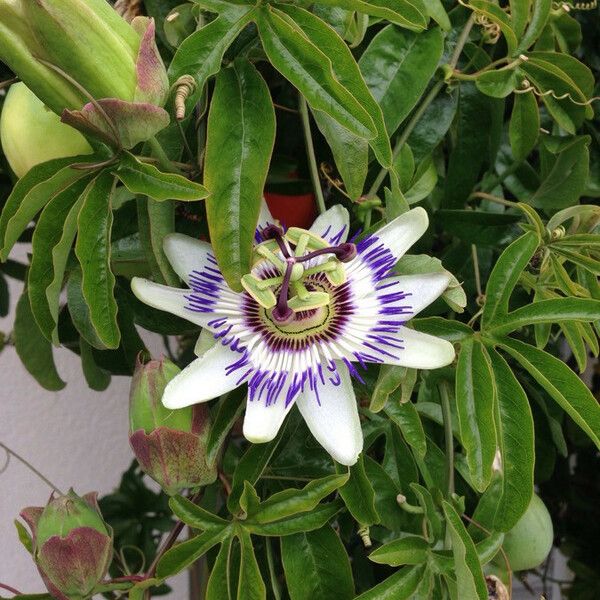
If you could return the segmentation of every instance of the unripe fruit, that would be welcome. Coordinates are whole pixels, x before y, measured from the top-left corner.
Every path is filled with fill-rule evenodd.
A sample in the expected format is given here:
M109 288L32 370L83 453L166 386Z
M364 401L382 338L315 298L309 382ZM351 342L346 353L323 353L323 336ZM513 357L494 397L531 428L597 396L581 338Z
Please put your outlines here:
M92 149L83 135L68 125L62 123L57 115L45 106L24 83L16 83L11 86L6 97L0 117L0 140L3 151L13 171L18 177L22 177L34 166L52 159L91 153Z
M549 512L540 498L534 494L526 511L514 527L505 535L503 547L513 571L532 569L540 565L547 557L552 547L554 534L552 521ZM503 559L500 553L494 561L502 564Z

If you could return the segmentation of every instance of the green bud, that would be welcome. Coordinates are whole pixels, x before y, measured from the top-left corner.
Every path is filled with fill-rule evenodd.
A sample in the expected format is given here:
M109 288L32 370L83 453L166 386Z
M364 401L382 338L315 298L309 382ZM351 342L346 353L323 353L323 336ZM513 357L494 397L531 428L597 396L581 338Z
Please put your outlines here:
M85 97L60 75L37 60L36 56L44 56L44 52L29 27L23 10L24 4L22 0L0 0L0 60L8 65L46 105L59 114L65 108L80 108L86 101Z
M72 489L66 495L52 496L46 507L30 507L23 510L20 515L28 524L32 533L33 556L48 591L59 600L83 600L89 598L98 584L104 579L112 558L112 531L103 520L99 510L96 493L79 497Z
M152 360L144 365L138 360L130 388L130 431L144 430L145 433L150 433L159 427L163 426L187 432L191 431L193 418L191 406L180 410L167 409L161 402L165 387L181 370L170 360L164 358L160 360Z
M44 49L43 58L63 70L79 83L95 98L117 98L133 102L137 84L136 63L140 38L128 24L102 0L25 0L23 11L37 41Z
M210 426L210 417L208 407L202 404L175 410L166 408L162 403L162 397L167 384L181 371L171 361L164 359L159 361L153 360L145 364L138 362L132 381L130 396L130 445L142 469L151 477L160 484L164 491L170 495L176 494L187 488L193 489L211 483L216 477L216 468L214 464L209 465L206 456L206 447Z

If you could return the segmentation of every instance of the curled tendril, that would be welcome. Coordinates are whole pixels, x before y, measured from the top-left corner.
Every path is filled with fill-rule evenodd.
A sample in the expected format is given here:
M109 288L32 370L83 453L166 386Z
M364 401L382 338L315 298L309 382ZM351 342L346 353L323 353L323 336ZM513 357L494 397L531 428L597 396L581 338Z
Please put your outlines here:
M598 5L598 0L591 0L593 1L583 2L578 1L570 2L554 2L552 5L553 9L557 10L561 8L567 12L574 9L574 10L587 11L596 9Z
M549 89L543 92L540 91L536 88L526 79L524 79L520 89L515 89L513 93L520 94L531 92L538 97L542 98L550 96L558 101L567 99L572 103L579 106L588 106L597 101L600 101L600 96L595 96L590 98L584 102L580 101L574 99L569 92L559 95L552 89Z
M182 121L185 117L186 111L185 102L189 95L193 93L197 86L195 79L190 75L182 75L175 83L172 88L175 93L174 98L175 116L177 121Z
M123 545L118 551L119 562L121 563L121 566L126 575L131 575L131 569L125 556L125 551L132 551L136 553L140 556L141 560L141 567L138 572L144 572L146 564L146 560L144 552L138 547L134 545Z
M474 18L476 24L482 27L483 31L483 36L486 43L491 44L496 44L499 40L501 35L501 31L500 26L496 23L490 21L488 17L482 13L477 13Z

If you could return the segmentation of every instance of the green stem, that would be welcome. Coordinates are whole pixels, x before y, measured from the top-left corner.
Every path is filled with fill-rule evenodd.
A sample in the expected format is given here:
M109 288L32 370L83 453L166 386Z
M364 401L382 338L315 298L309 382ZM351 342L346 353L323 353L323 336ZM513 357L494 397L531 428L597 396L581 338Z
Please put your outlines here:
M449 395L448 387L448 383L444 381L439 384L444 430L445 442L445 458L447 478L447 490L449 498L455 492L454 469L454 445Z
M147 142L153 153L157 159L160 167L165 171L175 173L180 173L180 171L175 165L168 157L166 153L161 145L153 135Z
M318 207L321 214L325 212L326 208L318 171L318 167L315 154L314 146L311 133L307 102L304 97L300 94L299 105L299 109L301 117L305 141L306 150L310 174L316 197Z
M281 591L278 579L276 574L274 562L271 538L265 538L266 542L266 548L267 560L270 578L271 582L271 586L275 600L281 600Z

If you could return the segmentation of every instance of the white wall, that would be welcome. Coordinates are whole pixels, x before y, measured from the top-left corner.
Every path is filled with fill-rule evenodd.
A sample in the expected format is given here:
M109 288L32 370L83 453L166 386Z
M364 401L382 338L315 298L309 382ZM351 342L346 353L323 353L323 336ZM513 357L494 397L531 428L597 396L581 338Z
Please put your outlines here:
M80 493L97 490L101 495L112 491L118 484L121 474L129 465L132 459L127 437L128 424L127 411L129 378L115 377L109 388L103 393L92 392L86 385L81 370L79 359L69 351L60 349L55 352L57 367L67 387L56 393L44 391L23 367L13 347L7 347L0 355L0 440L27 459L57 486L64 490L72 486ZM25 593L44 591L40 578L28 554L18 541L13 522L22 508L32 505L44 505L51 490L31 472L13 458L5 472L0 474L0 582L10 585ZM11 317L0 319L0 331L10 332L14 305L23 286L11 282ZM180 600L187 598L187 580L183 575L173 585L174 590L169 598ZM0 448L0 467L4 462L4 453ZM20 259L25 260L23 249L19 249Z

